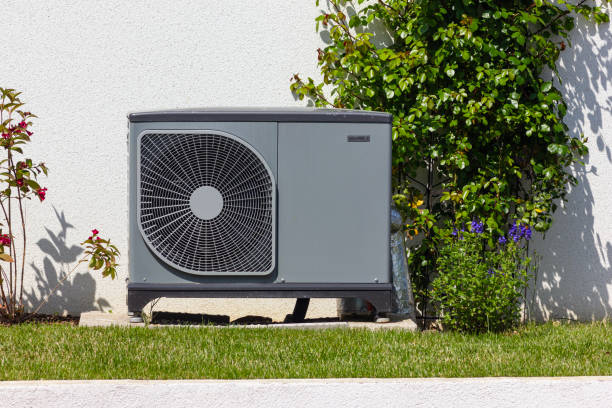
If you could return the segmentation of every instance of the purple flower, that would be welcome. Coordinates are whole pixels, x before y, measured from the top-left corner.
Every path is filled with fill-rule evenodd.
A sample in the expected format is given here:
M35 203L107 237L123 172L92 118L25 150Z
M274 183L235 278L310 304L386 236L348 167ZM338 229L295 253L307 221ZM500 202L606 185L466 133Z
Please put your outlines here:
M507 240L504 236L500 236L498 239L499 244L503 245L506 244Z
M489 268L487 272L488 276L490 277L494 275L495 273L495 271L491 268Z
M484 224L479 221L478 219L474 219L471 223L471 230L473 233L480 234L484 232Z
M518 242L521 237L520 229L517 227L517 223L515 222L511 227L509 230L509 235L513 240L515 243Z
M522 233L526 240L528 241L530 240L532 236L532 232L531 228L527 225L524 225L522 228Z
M452 233L453 236L457 236L458 235L458 231L457 228L454 227Z
M527 241L531 239L532 235L532 231L529 225L520 223L516 220L509 230L509 235L516 244L520 239L524 237Z

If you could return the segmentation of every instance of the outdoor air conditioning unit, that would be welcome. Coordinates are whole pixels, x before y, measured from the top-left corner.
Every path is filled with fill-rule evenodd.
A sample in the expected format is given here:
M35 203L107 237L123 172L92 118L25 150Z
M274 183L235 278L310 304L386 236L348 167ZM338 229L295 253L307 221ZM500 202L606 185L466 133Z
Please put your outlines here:
M305 108L301 109L199 109L133 113L129 115L129 262L128 311L138 315L148 302L159 297L237 297L298 298L294 318L303 318L310 297L361 298L370 302L380 314L391 311L392 287L390 267L391 115L379 112Z

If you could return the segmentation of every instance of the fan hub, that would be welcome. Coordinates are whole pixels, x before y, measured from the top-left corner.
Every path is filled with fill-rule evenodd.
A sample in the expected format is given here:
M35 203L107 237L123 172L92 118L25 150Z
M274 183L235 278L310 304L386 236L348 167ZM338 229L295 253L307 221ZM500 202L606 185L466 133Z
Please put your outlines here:
M215 187L209 186L203 186L196 189L191 195L189 203L191 210L196 217L205 220L209 220L215 218L222 212L224 202L222 195Z

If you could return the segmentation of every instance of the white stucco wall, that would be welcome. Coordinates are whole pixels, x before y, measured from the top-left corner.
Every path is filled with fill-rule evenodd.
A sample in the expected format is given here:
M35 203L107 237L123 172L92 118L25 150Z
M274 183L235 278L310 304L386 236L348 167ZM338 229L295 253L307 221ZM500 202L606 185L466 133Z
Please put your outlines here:
M553 226L544 239L536 242L535 250L541 257L535 290L534 316L541 319L564 318L585 320L610 318L612 313L612 151L612 31L609 24L598 26L577 18L577 26L571 34L572 48L560 54L559 72L563 82L559 85L568 104L568 112L565 121L574 135L582 133L588 138L589 155L585 161L586 166L577 168L575 174L580 182L569 194L567 203L557 212Z
M127 254L127 206L126 113L130 111L182 107L215 106L268 106L299 105L288 90L290 76L294 73L316 74L316 50L323 42L314 29L313 19L318 13L313 1L296 0L222 1L183 0L163 1L69 1L4 0L0 7L3 20L16 29L3 29L0 86L21 89L28 109L38 115L31 157L45 160L52 172L44 184L49 188L47 201L42 204L32 202L28 211L31 245L30 259L32 272L27 289L33 303L41 296L38 289L52 286L63 266L74 262L78 253L77 244L96 226ZM573 191L553 230L536 246L542 255L537 300L541 317L603 318L612 313L612 271L609 258L612 254L612 201L607 174L612 174L612 159L607 140L612 126L610 91L612 33L608 24L600 27L582 23L573 35L574 47L563 54L561 65L563 85L570 107L567 123L574 132L581 130L588 136L591 150L586 172L580 173L581 184ZM81 269L45 310L75 313L91 310L125 311L125 282L127 257L123 258L119 281L104 280ZM167 302L159 307L166 309L194 308L213 313L240 308L241 313L257 314L264 307L278 314L290 313L291 301L224 301ZM312 314L333 314L334 302L318 301Z

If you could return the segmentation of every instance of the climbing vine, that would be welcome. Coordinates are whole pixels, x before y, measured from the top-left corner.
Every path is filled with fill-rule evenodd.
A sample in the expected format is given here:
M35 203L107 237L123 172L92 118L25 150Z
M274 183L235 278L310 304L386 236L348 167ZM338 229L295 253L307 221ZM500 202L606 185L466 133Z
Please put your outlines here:
M327 0L328 7L316 19L317 29L329 37L328 46L316 51L323 81L319 83L295 73L290 89L301 99L308 98L315 106L385 111L393 114L393 167L394 199L405 217L407 237L422 237L410 250L409 261L418 308L424 313L429 297L428 293L435 266L440 229L447 221L462 223L477 219L482 220L492 240L506 233L516 220L541 232L549 229L558 201L564 199L570 186L577 182L570 169L588 152L584 137L571 135L563 121L567 106L554 82L542 73L547 68L556 76L558 55L570 47L569 35L576 18L585 18L598 23L609 22L605 10L584 0L577 2L537 0L397 0L359 1Z

